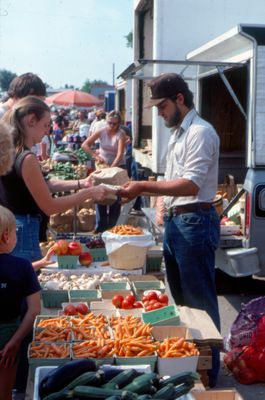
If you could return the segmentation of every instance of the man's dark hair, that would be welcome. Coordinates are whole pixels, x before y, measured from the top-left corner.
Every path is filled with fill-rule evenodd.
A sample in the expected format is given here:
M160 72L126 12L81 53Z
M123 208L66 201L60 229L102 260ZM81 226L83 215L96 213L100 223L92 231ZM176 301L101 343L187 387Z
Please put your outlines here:
M14 98L21 98L25 97L29 95L41 96L45 97L46 95L46 89L45 85L41 79L36 75L32 73L25 73L13 79L9 87L8 92L7 92L9 97Z

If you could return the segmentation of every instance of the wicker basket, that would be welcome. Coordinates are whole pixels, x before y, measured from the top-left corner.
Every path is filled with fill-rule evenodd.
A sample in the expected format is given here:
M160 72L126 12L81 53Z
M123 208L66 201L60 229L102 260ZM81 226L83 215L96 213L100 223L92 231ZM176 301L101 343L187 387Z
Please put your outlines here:
M108 255L109 262L112 268L119 269L126 269L130 270L142 268L145 266L146 261L146 257L148 248L146 247L142 247L125 244L117 250L113 252Z
M94 229L95 225L95 215L86 215L82 216L78 216L78 230L83 231L87 231L85 232L91 231Z

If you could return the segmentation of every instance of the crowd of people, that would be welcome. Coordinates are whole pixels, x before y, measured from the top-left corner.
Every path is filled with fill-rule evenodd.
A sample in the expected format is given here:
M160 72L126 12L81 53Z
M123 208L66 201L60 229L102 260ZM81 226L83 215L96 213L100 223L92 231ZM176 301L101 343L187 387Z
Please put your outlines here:
M114 111L106 115L102 110L96 113L95 118L79 110L76 120L67 110L52 111L44 101L45 87L35 74L23 74L11 83L8 98L0 107L0 170L1 176L0 185L0 304L9 304L8 312L1 308L0 317L0 400L11 400L14 388L23 395L26 387L27 371L27 346L31 338L32 323L40 308L40 288L34 271L49 262L49 255L42 260L39 242L40 221L43 217L65 211L80 204L88 198L93 198L96 203L104 200L109 193L117 193L112 189L92 185L89 177L83 179L64 181L57 179L44 179L38 161L51 156L53 146L58 148L64 140L67 144L76 142L95 159L111 167L128 168L131 140L118 112ZM219 144L219 138L213 127L199 116L194 108L192 92L180 75L168 73L149 81L151 96L148 107L156 107L166 126L172 129L168 150L165 179L161 181L129 181L118 193L126 202L146 192L164 197L165 212L164 256L167 279L175 303L207 311L219 331L220 321L215 284L215 251L218 245L220 228L218 216L212 203L217 187ZM121 205L116 201L108 214L105 206L97 205L96 233L116 224ZM218 349L212 348L213 366L208 372L210 386L215 387L220 364ZM52 197L58 191L72 193L59 197Z

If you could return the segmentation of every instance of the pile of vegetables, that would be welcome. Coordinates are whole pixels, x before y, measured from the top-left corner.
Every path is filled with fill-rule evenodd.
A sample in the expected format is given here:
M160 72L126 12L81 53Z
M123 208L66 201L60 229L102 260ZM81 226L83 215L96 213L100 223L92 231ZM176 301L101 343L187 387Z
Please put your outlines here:
M96 400L100 399L115 400L136 400L159 399L176 399L189 392L194 385L195 381L199 379L199 374L191 372L185 372L177 374L167 379L161 379L155 372L143 373L139 372L134 369L121 369L109 366L103 366L98 369L95 362L91 359L83 359L68 363L51 371L42 380L39 385L39 393L41 400L84 399L91 399Z

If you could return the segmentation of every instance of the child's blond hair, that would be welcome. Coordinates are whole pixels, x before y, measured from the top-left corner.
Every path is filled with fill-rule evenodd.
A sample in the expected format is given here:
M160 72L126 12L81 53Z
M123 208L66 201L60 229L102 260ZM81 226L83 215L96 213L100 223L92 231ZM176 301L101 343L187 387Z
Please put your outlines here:
M8 209L0 205L0 239L1 239L4 232L7 231L8 231L9 234L13 228L14 229L16 226L16 220L14 214Z
M14 148L12 131L13 129L2 121L0 121L0 176L4 175L11 169L14 159Z

